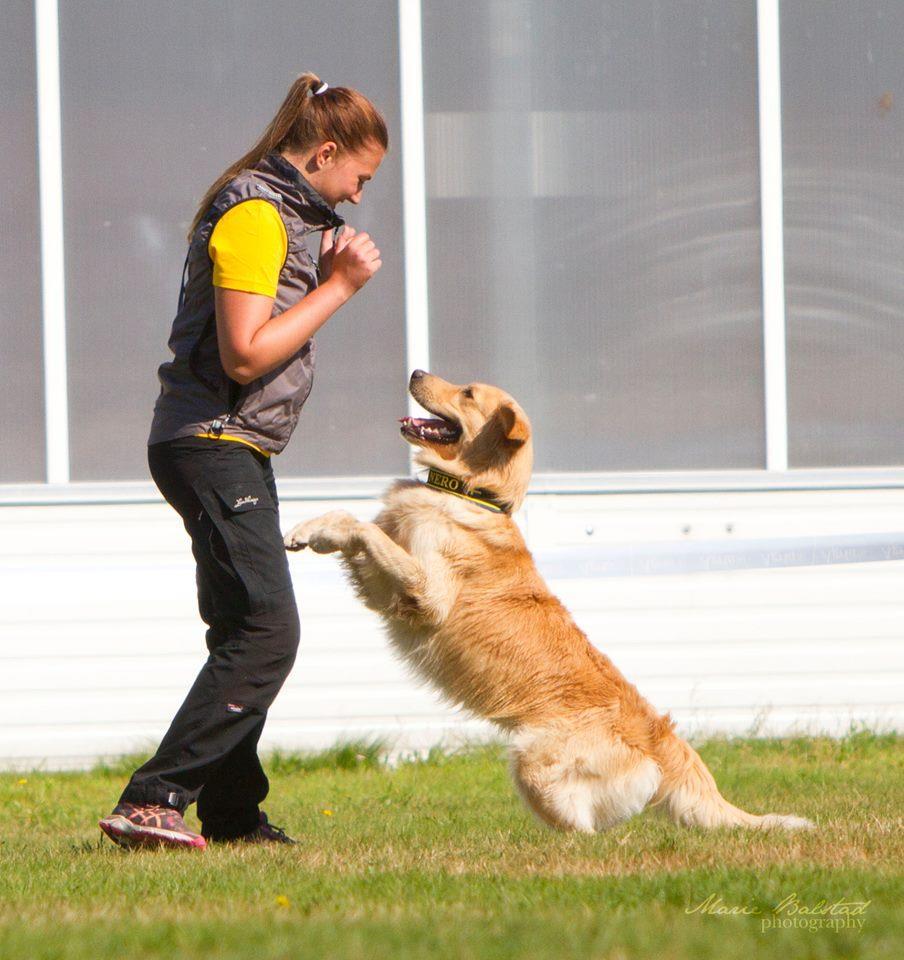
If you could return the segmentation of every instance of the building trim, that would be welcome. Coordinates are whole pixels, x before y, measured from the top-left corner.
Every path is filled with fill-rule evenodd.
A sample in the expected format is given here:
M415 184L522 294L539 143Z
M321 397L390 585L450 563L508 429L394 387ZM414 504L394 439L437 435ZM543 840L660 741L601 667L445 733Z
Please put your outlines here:
M35 0L36 73L37 87L37 139L40 217L43 365L45 418L46 477L49 484L66 484L70 475L64 248L60 81L59 31L57 0Z
M874 468L852 469L837 468L819 470L674 472L623 473L537 473L531 480L529 496L562 495L618 495L801 491L904 490L904 468ZM153 483L143 481L104 482L78 482L62 484L0 484L0 507L48 505L105 505L161 502L162 498ZM379 498L388 486L400 478L393 476L289 478L279 480L280 501L372 500Z
M784 279L783 216L783 182L779 0L757 0L758 103L760 158L762 289L766 455L766 470L779 472L788 470L788 421L786 355L786 313Z
M420 0L399 0L399 37L404 261L406 360L408 370L422 369L429 370L429 311L427 255L426 188L423 91L422 24ZM409 397L409 415L416 416L421 411L413 398ZM416 468L410 459L412 472Z

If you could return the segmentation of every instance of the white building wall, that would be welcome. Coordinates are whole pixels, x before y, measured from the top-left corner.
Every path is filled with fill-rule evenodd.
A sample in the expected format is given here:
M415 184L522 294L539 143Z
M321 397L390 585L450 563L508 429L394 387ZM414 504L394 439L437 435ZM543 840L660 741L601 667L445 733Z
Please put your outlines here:
M838 543L820 558L852 559L842 546L854 536L881 541L900 531L901 548L886 548L886 556L904 556L904 490L869 490L533 495L518 518L541 569L587 634L659 709L670 711L686 734L717 733L845 732L853 722L886 728L904 726L904 560L668 573L708 556L717 567L807 559L807 543ZM205 657L202 626L197 616L189 542L174 511L161 502L0 505L0 766L74 767L104 756L154 748ZM490 734L489 728L441 704L430 690L414 684L388 651L377 618L356 602L334 558L302 554L291 557L302 622L301 651L294 672L270 713L263 747L315 748L353 737L383 736L402 749ZM375 499L319 500L287 498L281 506L284 527L337 506L367 519L379 508ZM725 549L740 551L726 562Z

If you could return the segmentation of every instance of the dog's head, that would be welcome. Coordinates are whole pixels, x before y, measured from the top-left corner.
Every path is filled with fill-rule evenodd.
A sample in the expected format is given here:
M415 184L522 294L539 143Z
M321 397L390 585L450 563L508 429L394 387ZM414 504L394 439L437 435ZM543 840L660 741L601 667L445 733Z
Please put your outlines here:
M419 449L416 460L424 466L433 467L460 478L467 489L483 488L492 492L497 499L516 510L523 501L531 474L533 458L530 423L524 412L513 398L497 387L478 383L455 385L417 369L410 377L409 389L415 401L439 419L402 418L401 436Z

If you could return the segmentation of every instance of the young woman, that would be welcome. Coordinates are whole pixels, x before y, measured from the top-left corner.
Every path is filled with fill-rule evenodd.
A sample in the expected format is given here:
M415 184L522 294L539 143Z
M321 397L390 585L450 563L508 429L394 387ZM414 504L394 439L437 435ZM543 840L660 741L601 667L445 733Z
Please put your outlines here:
M366 182L375 175L389 143L385 122L371 102L352 88L332 88L311 73L297 79L259 142L215 181L201 202L191 227L178 310L168 345L175 356L158 370L161 383L149 440L149 466L156 485L184 520L196 562L200 614L206 625L209 656L153 758L135 772L111 815L100 821L102 831L121 845L163 845L203 848L208 840L293 842L259 810L269 786L256 752L268 710L292 667L299 639L299 622L279 521L277 496L270 459L287 444L312 385L315 332L378 271L382 260L371 237L345 226L334 210L341 202L359 203ZM203 829L200 835L186 827L182 814L194 800ZM307 237L321 233L319 265L308 254Z

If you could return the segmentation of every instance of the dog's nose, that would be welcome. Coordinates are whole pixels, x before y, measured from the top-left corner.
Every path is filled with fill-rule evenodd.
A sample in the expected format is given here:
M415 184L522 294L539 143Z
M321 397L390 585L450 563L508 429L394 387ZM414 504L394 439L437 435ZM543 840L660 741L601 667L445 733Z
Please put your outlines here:
M428 375L426 371L419 369L415 369L412 373L410 378L412 381L417 380L423 377Z

